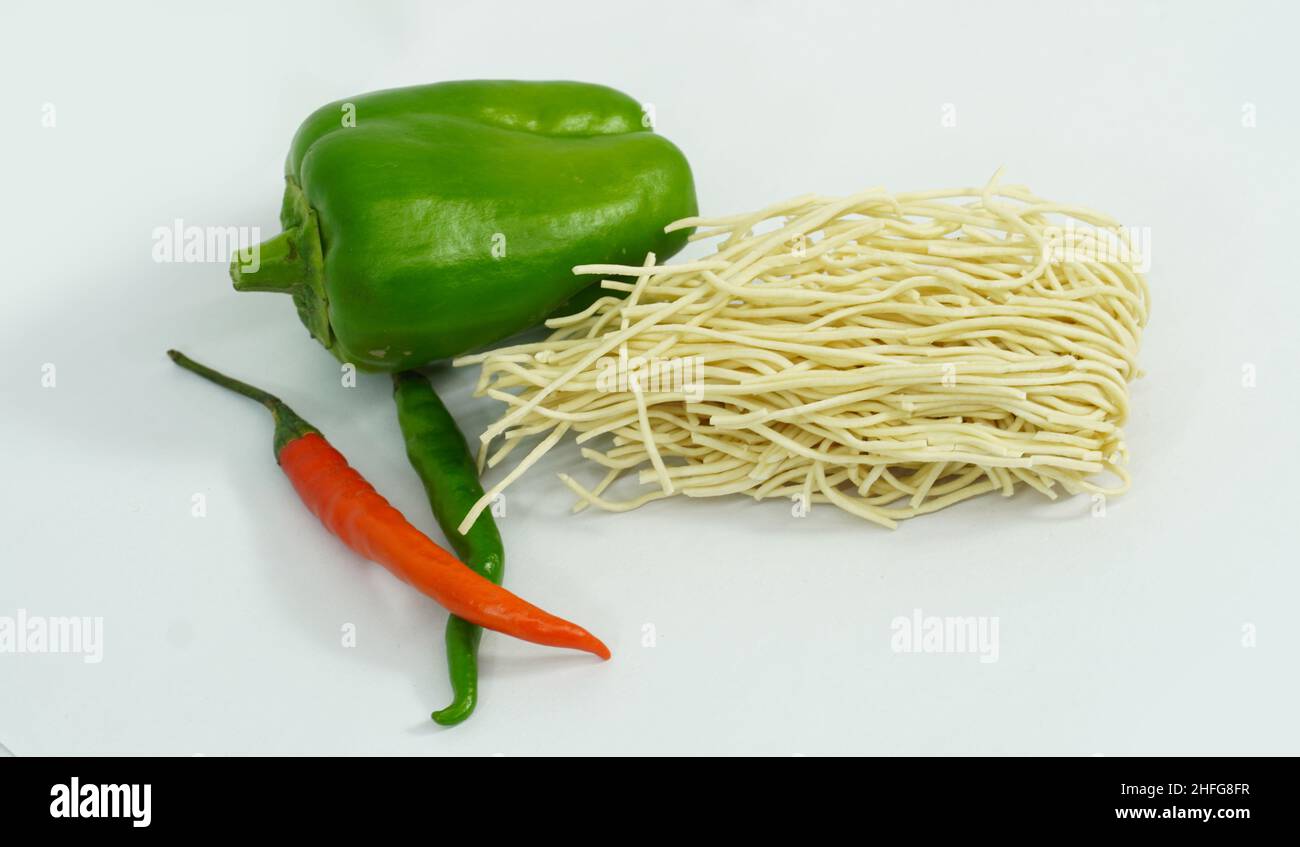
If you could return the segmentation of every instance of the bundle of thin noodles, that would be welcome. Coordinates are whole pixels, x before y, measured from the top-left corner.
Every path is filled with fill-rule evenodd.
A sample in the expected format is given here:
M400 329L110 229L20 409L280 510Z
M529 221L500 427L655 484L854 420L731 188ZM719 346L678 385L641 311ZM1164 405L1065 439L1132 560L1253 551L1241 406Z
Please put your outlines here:
M575 272L623 277L602 282L610 292L579 314L550 320L550 338L458 359L457 365L482 364L478 391L507 403L507 413L483 433L480 461L494 467L529 439L542 439L466 516L463 533L495 496L569 433L575 435L583 456L605 470L591 488L562 473L559 478L578 496L575 512L590 504L618 512L669 496L706 497L736 494L792 500L796 509L826 502L885 526L994 490L1009 496L1022 483L1053 499L1059 491L1106 496L1128 488L1123 423L1150 296L1127 232L1102 214L1039 199L1020 186L999 186L996 175L986 187L896 194L874 189L848 197L803 196L750 214L680 220L668 229L697 227L692 240L719 239L712 256L664 266L580 265ZM625 499L611 499L606 492L626 475L643 487ZM1090 478L1105 471L1115 479L1109 488Z

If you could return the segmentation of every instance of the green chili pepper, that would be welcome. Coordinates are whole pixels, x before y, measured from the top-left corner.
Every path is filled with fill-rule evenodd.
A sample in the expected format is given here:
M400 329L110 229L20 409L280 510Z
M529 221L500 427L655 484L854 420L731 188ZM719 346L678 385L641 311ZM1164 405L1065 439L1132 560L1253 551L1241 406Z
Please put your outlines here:
M341 361L364 370L398 372L494 342L538 323L599 278L571 273L581 263L640 264L648 251L665 260L685 245L689 229L664 234L666 224L698 213L690 165L675 145L650 130L639 102L605 86L573 82L459 81L370 93L324 106L305 120L293 140L287 162L281 234L233 260L230 272L237 290L289 292L308 331Z
M439 526L462 562L494 583L501 584L504 568L504 547L490 511L485 511L464 536L456 529L468 510L483 494L476 464L456 423L425 377L412 371L393 375L398 418L410 461L421 480ZM477 654L482 628L453 615L447 622L445 641L454 701L444 709L432 713L432 720L444 726L454 725L470 717L476 705L478 675Z

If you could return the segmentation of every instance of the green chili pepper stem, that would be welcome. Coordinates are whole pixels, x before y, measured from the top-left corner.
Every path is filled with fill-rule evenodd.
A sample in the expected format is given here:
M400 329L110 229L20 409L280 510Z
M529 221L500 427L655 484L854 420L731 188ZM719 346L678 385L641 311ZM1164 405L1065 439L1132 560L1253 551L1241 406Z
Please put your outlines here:
M319 430L303 419L277 397L265 391L216 371L191 359L179 351L172 349L166 353L177 365L215 384L260 403L270 411L275 422L274 451L278 461L280 452L288 443L311 433L319 434Z
M425 377L415 372L405 372L393 375L395 401L409 459L425 487L434 516L459 558L471 569L499 585L504 571L504 547L491 513L485 511L465 535L456 529L467 510L484 494L473 457L454 420ZM468 719L476 707L478 686L477 655L482 629L452 615L446 627L445 644L453 696L452 704L430 715L434 721L447 727Z

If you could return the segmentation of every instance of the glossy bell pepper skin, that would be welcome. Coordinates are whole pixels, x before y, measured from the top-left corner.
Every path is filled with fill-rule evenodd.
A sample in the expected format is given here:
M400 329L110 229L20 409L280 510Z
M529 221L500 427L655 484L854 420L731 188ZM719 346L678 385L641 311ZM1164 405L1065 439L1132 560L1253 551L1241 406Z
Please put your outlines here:
M575 82L462 81L375 92L324 106L304 121L293 141L286 165L286 191L280 219L285 232L261 245L255 265L237 256L230 271L238 290L291 292L308 331L340 360L370 371L402 371L495 342L536 324L598 278L571 273L576 264L606 262L637 264L651 251L662 261L683 247L690 231L662 232L666 224L697 213L693 176L681 151L643 124L643 109L635 99L607 87Z

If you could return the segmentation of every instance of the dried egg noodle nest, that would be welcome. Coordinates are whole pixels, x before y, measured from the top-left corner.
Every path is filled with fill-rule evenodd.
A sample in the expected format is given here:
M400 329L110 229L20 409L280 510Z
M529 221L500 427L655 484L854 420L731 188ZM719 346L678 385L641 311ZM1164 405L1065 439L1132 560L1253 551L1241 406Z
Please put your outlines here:
M605 280L604 288L629 292L625 299L607 295L581 313L548 321L549 339L464 357L456 365L483 365L477 391L508 403L508 412L483 433L480 462L494 467L524 441L543 438L464 518L463 533L500 492L570 432L605 476L589 489L563 473L559 478L579 496L575 512L589 505L620 512L668 496L709 497L733 494L831 504L886 527L992 490L1010 496L1021 482L1053 499L1058 492L1116 494L1129 486L1122 430L1150 294L1118 228L1104 215L1039 199L1020 186L998 186L996 175L987 187L891 195L877 188L847 198L804 196L751 214L680 220L667 229L699 227L692 240L721 238L713 256L672 266L584 265L574 271L635 277L635 283ZM636 362L692 365L693 385L638 374ZM632 473L647 490L629 500L606 499L607 488ZM611 363L622 360L624 381L610 382ZM1117 480L1110 488L1089 479L1105 470Z

